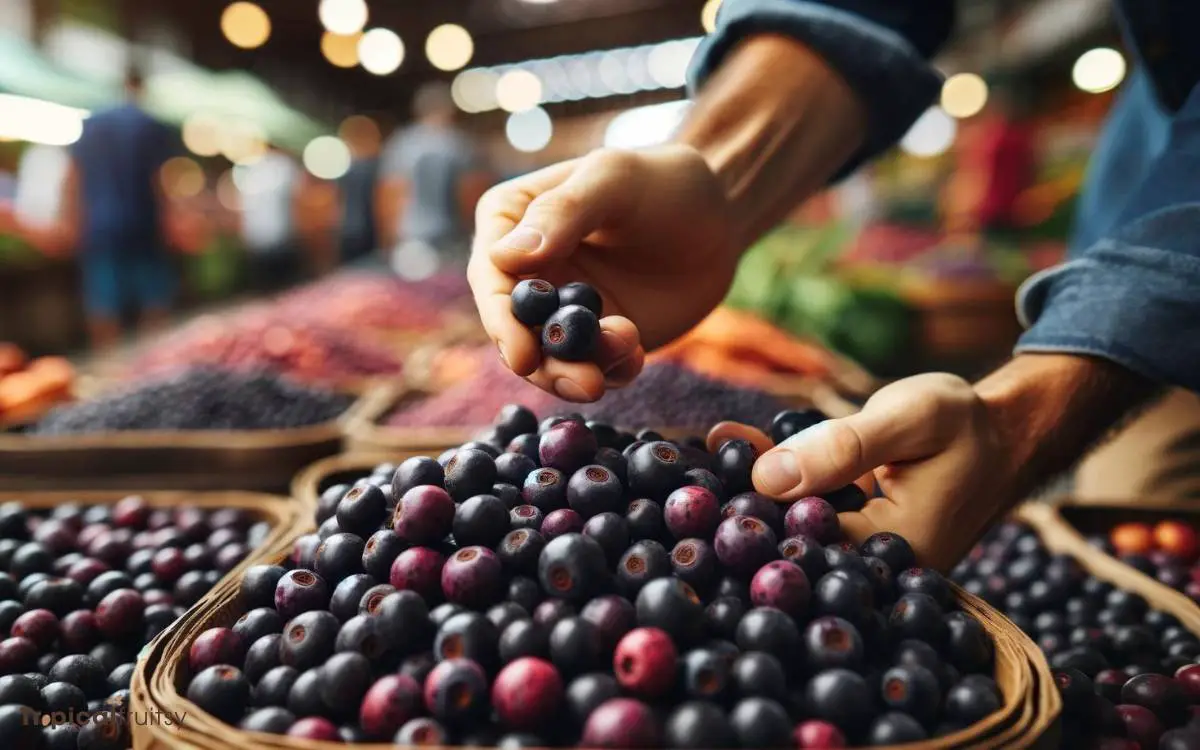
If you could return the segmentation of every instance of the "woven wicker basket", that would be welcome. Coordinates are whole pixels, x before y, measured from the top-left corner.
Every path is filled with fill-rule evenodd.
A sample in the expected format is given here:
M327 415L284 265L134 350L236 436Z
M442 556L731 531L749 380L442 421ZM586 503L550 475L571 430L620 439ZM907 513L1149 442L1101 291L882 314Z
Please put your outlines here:
M383 419L402 405L412 404L430 395L428 391L410 385L391 387L386 393L378 392L371 409L359 410L347 423L346 449L351 452L420 451L443 450L466 442L488 425L432 427L390 427L381 423ZM807 379L786 395L776 394L785 405L797 407L814 407L833 417L848 416L859 408L839 395L829 386ZM666 426L655 429L669 438L681 438L701 432L695 429Z
M145 431L68 436L33 436L0 433L0 490L55 490L79 488L219 490L236 488L269 491L282 491L300 468L316 460L340 452L346 427L359 412L371 413L379 399L389 393L386 387L371 387L359 392L356 402L339 418L322 424L292 429L245 431Z

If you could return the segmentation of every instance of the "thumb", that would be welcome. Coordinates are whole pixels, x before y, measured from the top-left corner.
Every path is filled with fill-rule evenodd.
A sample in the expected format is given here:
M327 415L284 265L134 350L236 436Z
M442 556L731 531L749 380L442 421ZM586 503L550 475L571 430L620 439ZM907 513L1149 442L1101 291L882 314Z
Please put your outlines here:
M504 272L517 276L535 274L553 261L569 256L585 238L628 203L631 166L629 154L600 151L582 159L567 179L533 199L526 208L518 224L490 249L492 263Z
M793 498L817 494L849 485L881 465L922 458L936 451L940 431L922 412L899 399L889 399L880 403L868 403L861 412L844 418L828 420L794 435L760 457L753 468L753 482L759 491L776 497Z

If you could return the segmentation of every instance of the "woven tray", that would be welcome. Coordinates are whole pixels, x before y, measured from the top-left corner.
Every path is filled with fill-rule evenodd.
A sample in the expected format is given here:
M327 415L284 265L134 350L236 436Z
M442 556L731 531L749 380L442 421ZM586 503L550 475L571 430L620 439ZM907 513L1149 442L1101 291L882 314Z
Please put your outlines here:
M0 433L0 490L46 490L80 488L217 490L234 488L269 491L283 491L296 471L307 464L340 451L347 426L359 411L369 412L388 389L376 386L357 392L358 399L341 417L325 423L294 429L242 431L145 431L63 436L34 436Z
M431 395L428 390L411 385L379 388L370 409L361 410L348 420L346 430L346 447L348 452L437 451L465 443L488 425L431 427L393 427L382 424L382 420L401 406L414 403ZM785 405L800 408L815 407L831 417L842 417L856 412L859 408L840 396L829 386L810 380L797 387L788 395L776 395ZM702 430L667 426L654 428L661 434L672 439L681 439L690 435L703 434Z

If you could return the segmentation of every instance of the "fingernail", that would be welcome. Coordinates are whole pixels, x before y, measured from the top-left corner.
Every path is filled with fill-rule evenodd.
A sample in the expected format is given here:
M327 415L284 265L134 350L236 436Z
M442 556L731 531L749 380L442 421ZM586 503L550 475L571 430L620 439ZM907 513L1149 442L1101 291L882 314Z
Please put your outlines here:
M518 252L529 253L538 250L544 241L544 237L541 231L531 227L519 225L497 243L501 248Z
M588 394L583 388L574 382L566 378L560 378L554 382L554 391L561 397L567 400L572 401L579 402L588 400Z
M802 479L796 459L793 453L789 451L776 449L765 453L755 464L753 473L755 482L759 489L769 494L781 494L798 486Z

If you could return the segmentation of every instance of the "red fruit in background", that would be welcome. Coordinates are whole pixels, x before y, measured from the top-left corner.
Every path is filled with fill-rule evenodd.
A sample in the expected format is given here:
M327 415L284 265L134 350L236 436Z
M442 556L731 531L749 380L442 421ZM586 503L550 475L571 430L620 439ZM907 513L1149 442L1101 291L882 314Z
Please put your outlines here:
M547 514L543 520L539 531L547 541L569 533L581 533L584 527L584 520L579 513L571 509L558 509Z
M86 557L73 562L65 572L65 576L85 587L96 577L101 574L110 570L109 566L98 560Z
M415 547L404 551L395 559L390 570L389 583L399 590L412 590L422 595L428 601L437 601L441 596L441 572L446 558L435 550L423 547Z
M619 684L631 692L648 697L661 696L671 689L675 681L678 655L673 641L665 631L657 628L644 627L632 630L620 640L614 652L613 663L614 673Z
M581 745L590 748L653 748L661 745L661 731L652 710L645 704L629 698L613 698L603 703L594 710L585 722Z
M59 619L50 611L46 609L34 609L23 613L13 622L10 631L11 637L25 638L31 641L39 648L47 651L59 637L61 631Z
M228 628L218 627L206 630L199 634L189 648L188 662L193 674L198 673L206 668L222 664L240 667L245 657L247 645L239 634Z
M1141 674L1132 678L1122 687L1121 700L1122 704L1143 706L1151 711L1168 726L1177 726L1185 722L1189 716L1188 707L1191 701L1181 683L1165 675L1153 674Z
M750 594L752 603L756 606L774 607L795 618L801 618L807 611L811 593L810 584L803 570L793 562L780 560L769 562L757 571L751 581Z
M1136 742L1143 748L1156 748L1160 737L1164 730L1160 721L1150 710L1141 706L1123 704L1115 707L1125 726L1127 736Z
M173 583L188 570L189 566L183 551L176 547L167 547L156 551L151 560L151 570L157 578L165 583Z
M381 678L374 683L364 696L360 710L360 725L370 738L390 741L400 727L423 712L423 699L421 686L409 675L391 674Z
M28 672L33 670L37 664L39 653L37 646L27 638L19 637L10 637L0 642L0 673L5 675Z
M151 511L150 507L143 498L136 496L129 496L117 502L113 507L111 513L112 521L116 526L134 529L140 529L145 527Z
M96 622L101 632L110 639L116 639L136 632L141 629L145 604L139 593L131 589L118 589L108 594L100 601L95 610Z
M805 536L813 538L823 545L834 543L841 538L841 530L836 511L831 504L819 497L806 497L795 502L787 509L784 519L788 537Z
M1154 535L1151 529L1147 524L1136 522L1130 522L1116 525L1110 532L1110 540L1115 550L1118 555L1144 555L1154 549L1155 543Z
M1200 664L1190 664L1182 667L1177 670L1174 675L1175 679L1182 687L1193 705L1200 704Z
M328 720L320 717L307 717L296 721L288 731L286 736L311 740L341 741L336 726Z
M554 720L563 698L564 687L559 672L548 662L534 657L523 657L513 661L503 668L497 676L492 687L492 705L501 722L511 729L524 730L533 730Z
M1159 549L1168 553L1180 560L1189 563L1193 562L1200 554L1200 536L1192 526L1180 521L1168 521L1159 522L1153 529L1154 542Z
M63 653L87 653L100 642L101 636L94 613L89 610L77 610L67 614L60 622L60 640Z
M818 720L809 720L796 725L793 732L793 739L797 748L846 748L846 739L840 730L834 725Z
M706 488L692 485L688 485L675 490L668 495L663 507L664 522L674 539L695 538L706 540L711 538L722 518L719 502L714 494Z

